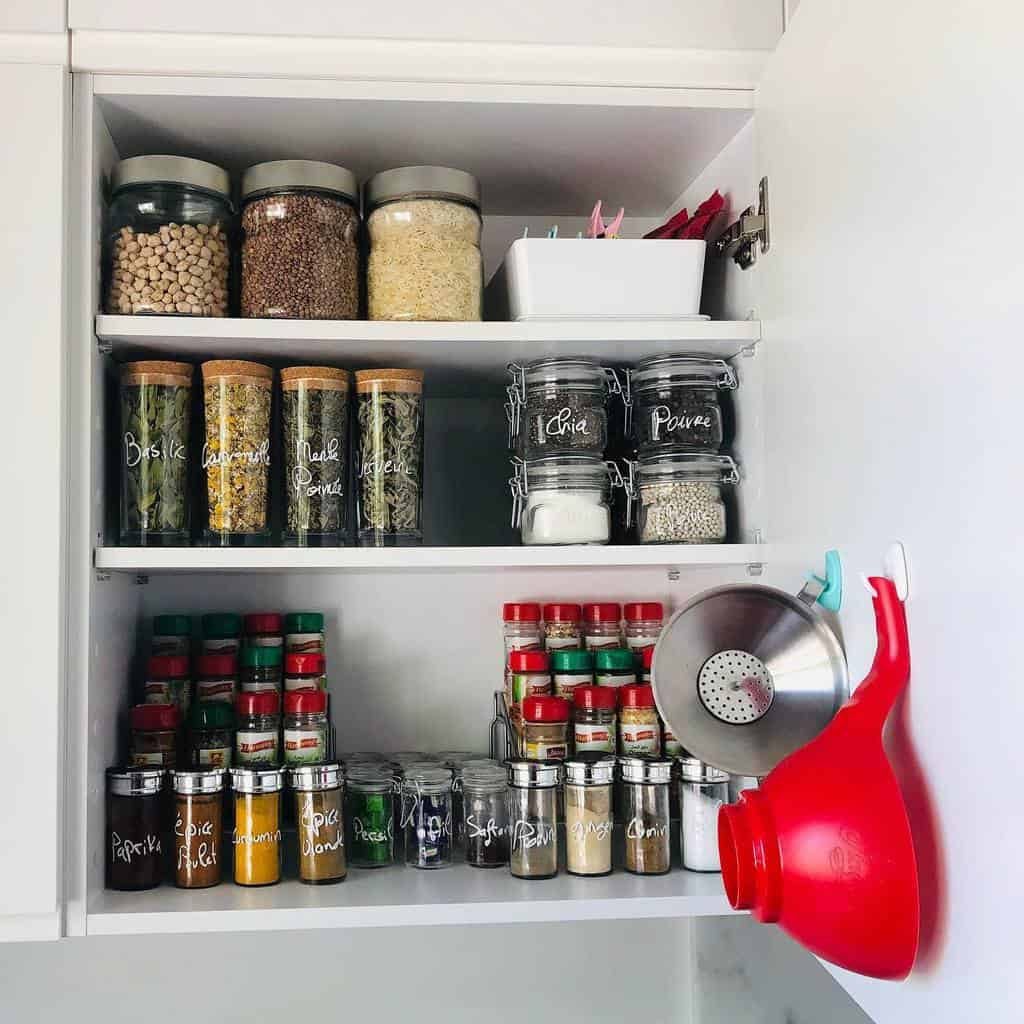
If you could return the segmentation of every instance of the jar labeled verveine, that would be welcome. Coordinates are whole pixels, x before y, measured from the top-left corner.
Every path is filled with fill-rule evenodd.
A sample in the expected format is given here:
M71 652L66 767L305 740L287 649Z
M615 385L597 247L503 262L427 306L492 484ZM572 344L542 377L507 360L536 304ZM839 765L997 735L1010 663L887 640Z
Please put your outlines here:
M590 651L606 648L618 648L621 643L620 629L621 607L618 603L609 602L583 604L584 638L586 649Z
M377 174L365 184L364 198L370 247L367 269L367 309L370 320L476 321L482 318L483 267L480 249L480 189L478 181L466 172L444 167L418 166L393 169Z
M220 884L222 872L223 805L224 772L219 769L204 770L178 770L173 773L174 811L173 835L174 839L175 883L178 888L207 888Z
M191 633L192 629L191 618L186 615L167 614L155 616L153 620L151 646L151 656L170 656L189 657L191 650Z
M568 735L570 715L570 706L568 700L553 696L529 696L522 701L523 731L523 755L527 760L544 761L561 761L568 755Z
M553 877L558 874L559 852L557 809L557 794L561 776L561 764L527 761L511 761L508 767L509 793L509 814L511 834L509 870L513 876L528 879L544 879Z
M406 862L408 866L425 869L444 867L452 863L453 834L452 793L452 771L439 765L423 766L406 771L402 785L401 827L404 833Z
M575 690L578 686L594 684L594 673L593 654L589 651L563 649L552 652L551 663L555 695L571 701Z
M346 840L350 865L354 867L371 868L386 866L392 863L394 855L394 808L395 786L393 775L379 766L369 765L355 765L349 770L346 800Z
M264 543L268 533L268 514L271 396L274 372L269 366L241 360L216 360L202 364L205 420L205 440L202 452L202 467L205 477L207 500L206 540L213 545L240 546Z
M285 469L286 507L285 543L300 546L336 546L344 543L348 529L347 521L349 445L349 372L328 367L290 367L281 370Z
M236 700L235 763L239 765L276 765L280 763L280 704L277 692L242 692Z
M196 703L217 702L232 706L234 701L237 688L237 662L234 654L226 653L202 654L197 660Z
M136 546L166 546L187 544L189 540L190 510L189 476L192 366L186 363L163 361L125 363L120 370L121 467L120 540L122 544Z
M143 689L144 703L158 705L175 705L183 717L187 716L192 698L192 686L188 657L180 655L159 655L148 658L146 678Z
M644 451L673 446L693 451L718 452L723 442L723 420L720 399L722 392L737 388L737 378L726 361L686 356L658 356L641 361L630 374L630 387L633 406L634 437L638 448Z
M628 871L639 874L665 874L671 869L670 804L669 799L673 763L667 759L640 757L622 757L620 761L624 806L622 816L625 826L625 866Z
M290 769L290 779L295 795L295 819L297 824L299 880L308 884L331 884L343 881L347 874L344 832L344 784L341 766L335 762L316 765L303 765Z
M550 455L517 464L517 475L509 481L513 496L513 526L519 528L522 544L529 545L604 544L609 543L611 527L610 495L612 486L621 486L621 478L616 467L596 456L584 455Z
M612 868L612 840L614 825L612 804L615 760L605 755L589 755L565 761L565 788L566 866L570 874L597 876L610 874Z
M106 815L105 884L108 889L131 891L153 888L160 884L162 872L163 792L164 770L156 768L112 768L106 772Z
M235 826L233 835L234 857L234 882L239 885L258 886L275 884L280 881L282 860L281 837L281 793L284 777L284 770L274 767L236 767L231 770L235 811Z
M358 185L353 172L336 165L316 161L282 160L258 164L247 169L242 176L241 316L246 317L345 320L359 317L359 242Z
M138 767L157 767L170 770L176 766L182 719L180 709L174 704L141 704L132 708L130 712L131 740L129 757L130 765Z
M223 317L228 313L231 224L230 182L227 170L200 160L167 155L135 156L115 165L110 179L111 198L107 213L106 244L106 312L114 314L147 313Z
M510 843L507 792L507 770L495 763L475 763L462 767L462 786L466 862L473 867L497 867L508 864Z

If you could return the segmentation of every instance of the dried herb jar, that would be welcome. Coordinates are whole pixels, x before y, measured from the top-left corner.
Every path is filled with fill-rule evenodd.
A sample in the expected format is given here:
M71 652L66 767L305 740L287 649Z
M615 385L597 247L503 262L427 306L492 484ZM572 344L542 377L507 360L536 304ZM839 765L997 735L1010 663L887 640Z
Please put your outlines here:
M181 731L182 717L180 709L175 704L141 704L133 707L130 712L130 727L131 731L129 761L132 766L153 767L170 770L176 766Z
M610 491L612 484L620 479L610 464L592 455L550 455L517 464L519 475L509 482L514 496L513 527L519 527L522 543L526 545L603 544L609 543L611 526Z
M227 170L203 161L175 156L154 155L133 157L117 164L112 171L105 240L106 260L106 312L116 314L148 313L205 316L227 316L233 211L230 200L230 182Z
M191 396L193 367L186 363L162 361L124 363L120 372L121 467L120 538L122 544L137 546L169 546L187 544L189 540L190 504L189 484Z
M308 366L281 369L286 502L284 544L300 546L337 546L345 542L347 531L349 440L349 372L328 367Z
M284 693L283 758L286 765L321 762L328 757L328 739L327 694L319 690L295 690Z
M190 766L226 770L231 766L234 746L234 704L218 701L193 704L189 718Z
M175 885L180 888L194 889L211 887L220 884L222 875L223 795L225 775L221 769L177 770L172 775L172 785L174 796L174 821L173 825Z
M648 685L626 685L619 688L618 753L623 756L657 756L661 754L661 727L652 687Z
M561 777L561 764L532 761L513 761L508 764L510 839L510 871L513 876L528 879L546 879L557 875L559 867L557 804L557 795Z
M568 738L570 715L570 706L568 701L560 697L550 696L529 696L522 701L523 731L523 754L527 760L560 761L568 755Z
M353 867L372 868L386 866L392 863L394 856L394 808L395 786L393 775L380 766L368 764L355 765L349 770L346 799L346 838L349 862Z
M204 390L205 440L202 452L202 468L206 477L207 507L206 540L213 545L240 546L265 542L268 534L268 500L269 488L271 395L274 372L269 366L240 360L217 360L202 364Z
M297 828L299 880L307 884L333 884L343 881L347 873L344 828L344 781L341 766L333 762L321 764L296 766L290 770L290 780L295 796L295 817Z
M238 695L235 705L236 715L235 749L234 762L239 765L267 765L276 766L280 761L280 700L276 691L266 692L244 692Z
M574 748L577 755L585 752L614 754L616 745L616 724L617 690L612 687L581 685L575 688L573 696L573 730Z
M231 654L236 655L241 645L242 618L237 613L209 613L202 616L201 623L203 640L202 644L203 654Z
M105 884L108 889L131 891L154 888L161 883L163 861L162 846L163 824L163 788L165 773L161 768L135 768L110 768L106 774L106 809Z
M351 319L358 318L360 265L359 244L358 184L353 172L334 164L302 160L281 160L251 166L243 173L241 185L241 316L258 318Z
M282 768L262 767L235 767L230 771L234 793L234 880L237 885L258 886L277 884L281 878L282 853L281 812L281 792L285 781Z
M241 663L239 683L242 692L257 693L279 693L282 688L282 646L268 647L245 646L241 653Z
M594 669L593 654L589 651L562 649L551 653L551 663L555 695L571 701L576 688L583 685L594 685Z
M481 226L479 181L467 172L443 167L417 166L393 169L377 174L365 184L364 197L370 248L367 269L368 314L371 320L441 321L476 321L482 318L483 267L480 249Z
M416 868L429 869L444 867L452 864L453 838L452 776L451 769L434 764L419 766L405 773L402 784L401 826L404 832L406 865Z
M462 769L462 798L464 814L465 851L466 863L472 866L485 868L503 866L509 862L509 828L507 790L507 771L497 763L480 763L466 764Z
M165 614L154 616L153 620L150 652L152 656L178 656L188 658L191 652L192 621L188 615Z
M414 370L382 369L356 371L357 413L358 432L356 458L358 480L357 505L359 544L366 546L402 546L422 543L423 424L423 372Z
M665 874L671 867L670 805L669 801L672 775L672 761L668 759L640 757L619 758L622 782L623 808L622 818L625 826L625 866L628 871L638 874Z
M611 874L612 869L612 842L614 826L613 805L613 789L615 760L607 755L595 754L572 759L565 762L565 785L566 867L570 874L596 876Z

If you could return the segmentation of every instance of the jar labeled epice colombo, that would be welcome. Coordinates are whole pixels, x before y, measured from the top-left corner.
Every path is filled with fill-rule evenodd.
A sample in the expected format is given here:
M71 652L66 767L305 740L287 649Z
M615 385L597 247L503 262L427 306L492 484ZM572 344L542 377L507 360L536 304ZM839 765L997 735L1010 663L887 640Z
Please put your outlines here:
M561 778L561 764L527 761L511 761L508 767L509 789L509 809L511 836L510 851L510 871L513 876L528 879L543 879L553 877L558 873L557 791Z
M174 841L175 883L180 888L206 888L220 884L222 875L222 849L224 772L220 769L199 769L173 771L174 811L173 837Z
M315 765L294 766L290 771L290 779L295 795L295 819L297 824L299 876L300 881L310 884L330 884L342 881L346 876L343 803L344 795L344 784L341 766L335 762Z
M186 363L162 361L124 363L120 372L121 464L120 540L122 544L137 546L168 546L188 543L190 519L189 473L192 366Z
M153 888L160 884L162 871L163 791L164 772L162 768L111 768L106 773L106 864L105 883L107 888L118 890L139 890Z
M274 884L281 880L281 793L284 775L283 770L275 767L234 767L231 772L235 803L234 856L234 882L239 885L258 886Z

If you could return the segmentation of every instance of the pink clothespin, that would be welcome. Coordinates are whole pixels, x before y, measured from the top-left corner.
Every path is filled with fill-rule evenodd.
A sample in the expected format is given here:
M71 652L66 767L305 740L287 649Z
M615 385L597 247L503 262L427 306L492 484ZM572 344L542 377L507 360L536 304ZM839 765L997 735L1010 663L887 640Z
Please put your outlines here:
M588 238L616 238L624 217L624 208L620 208L616 216L606 228L601 215L602 201L598 200L591 214L587 234Z
M624 218L624 208L620 208L617 214L610 224L605 228L604 238L617 238Z

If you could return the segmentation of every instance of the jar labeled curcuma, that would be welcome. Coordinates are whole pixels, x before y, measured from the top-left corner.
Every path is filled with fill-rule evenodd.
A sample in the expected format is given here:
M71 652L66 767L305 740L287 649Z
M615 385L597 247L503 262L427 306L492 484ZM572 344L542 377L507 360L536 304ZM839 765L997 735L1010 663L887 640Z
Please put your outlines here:
M107 213L106 252L106 312L116 314L144 313L226 317L228 310L231 223L230 182L227 170L203 161L175 156L155 155L134 157L117 163L111 174L111 198Z

